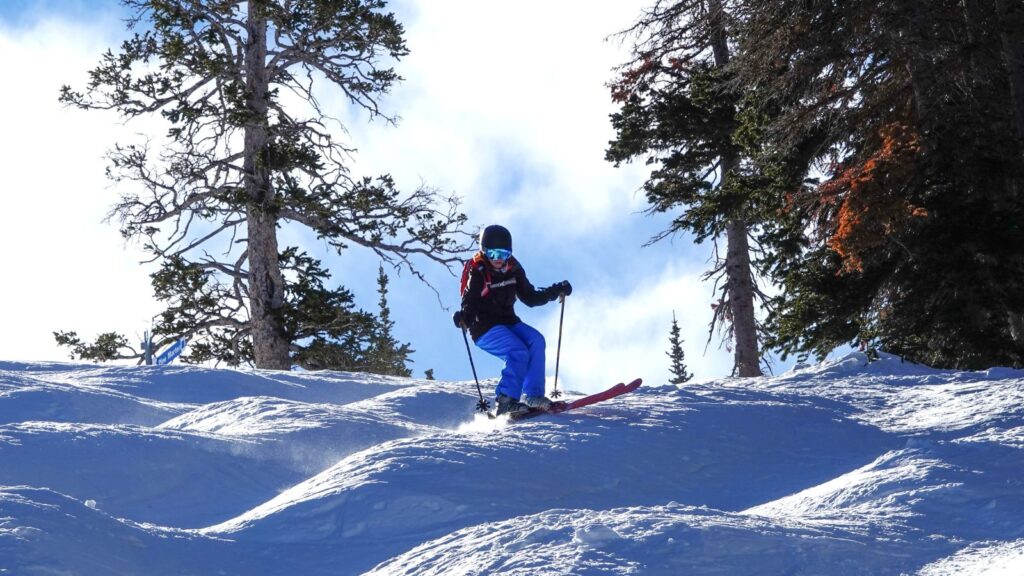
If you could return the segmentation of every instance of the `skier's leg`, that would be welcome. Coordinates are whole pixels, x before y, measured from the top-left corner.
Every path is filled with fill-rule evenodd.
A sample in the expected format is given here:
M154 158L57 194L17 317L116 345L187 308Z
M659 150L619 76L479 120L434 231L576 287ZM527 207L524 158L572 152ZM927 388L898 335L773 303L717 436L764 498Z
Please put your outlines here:
M496 395L505 395L518 400L522 392L523 383L528 370L529 350L527 346L507 325L498 325L493 327L477 340L476 345L483 350L505 361L500 380L496 389Z
M511 331L525 343L529 353L523 384L523 393L529 397L545 397L545 350L546 344L544 336L537 330L525 323L521 322L511 327Z

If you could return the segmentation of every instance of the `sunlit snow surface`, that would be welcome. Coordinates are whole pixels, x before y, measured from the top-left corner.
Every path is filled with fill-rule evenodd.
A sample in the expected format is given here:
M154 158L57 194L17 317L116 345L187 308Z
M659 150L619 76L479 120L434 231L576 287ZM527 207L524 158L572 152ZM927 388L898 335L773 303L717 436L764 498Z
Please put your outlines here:
M836 362L795 370L777 377L693 382L677 387L648 382L635 393L576 411L512 424L474 414L475 385L352 374L247 372L186 367L134 367L0 362L0 575L109 575L580 574L1021 576L1024 572L1024 372L999 368L971 373L931 370L887 356L872 364L856 354Z

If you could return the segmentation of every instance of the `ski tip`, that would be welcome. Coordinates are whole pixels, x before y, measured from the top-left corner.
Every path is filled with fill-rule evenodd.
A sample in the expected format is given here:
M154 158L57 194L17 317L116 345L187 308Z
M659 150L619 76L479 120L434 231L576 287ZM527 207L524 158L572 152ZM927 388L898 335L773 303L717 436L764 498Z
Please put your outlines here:
M625 385L626 391L633 391L640 387L642 383L642 378L638 378Z

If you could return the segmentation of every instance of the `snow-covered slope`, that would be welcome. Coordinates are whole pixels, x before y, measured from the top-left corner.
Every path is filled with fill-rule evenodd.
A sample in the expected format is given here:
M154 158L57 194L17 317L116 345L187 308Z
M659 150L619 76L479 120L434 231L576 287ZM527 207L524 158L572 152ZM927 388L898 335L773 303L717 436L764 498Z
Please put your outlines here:
M649 383L632 394L573 412L511 424L475 416L473 383L444 383L336 373L268 373L174 367L99 367L91 365L0 363L0 574L245 574L805 574L1024 575L1024 371L998 369L970 374L932 370L888 356L873 364L854 354L842 360L765 379L703 381L679 387Z

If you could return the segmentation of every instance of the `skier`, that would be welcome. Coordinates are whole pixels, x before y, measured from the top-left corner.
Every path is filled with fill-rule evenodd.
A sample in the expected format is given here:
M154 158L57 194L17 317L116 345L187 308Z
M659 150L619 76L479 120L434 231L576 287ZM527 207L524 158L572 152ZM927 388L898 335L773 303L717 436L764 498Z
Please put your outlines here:
M505 365L496 389L496 415L525 412L531 408L549 409L552 402L545 395L545 340L541 333L518 318L513 309L517 297L530 307L539 306L571 294L572 288L567 280L539 290L530 283L521 265L512 255L512 240L510 232L502 226L492 225L484 228L479 237L480 250L466 265L463 273L461 310L454 313L453 320L457 327L468 329L477 347L503 360Z

